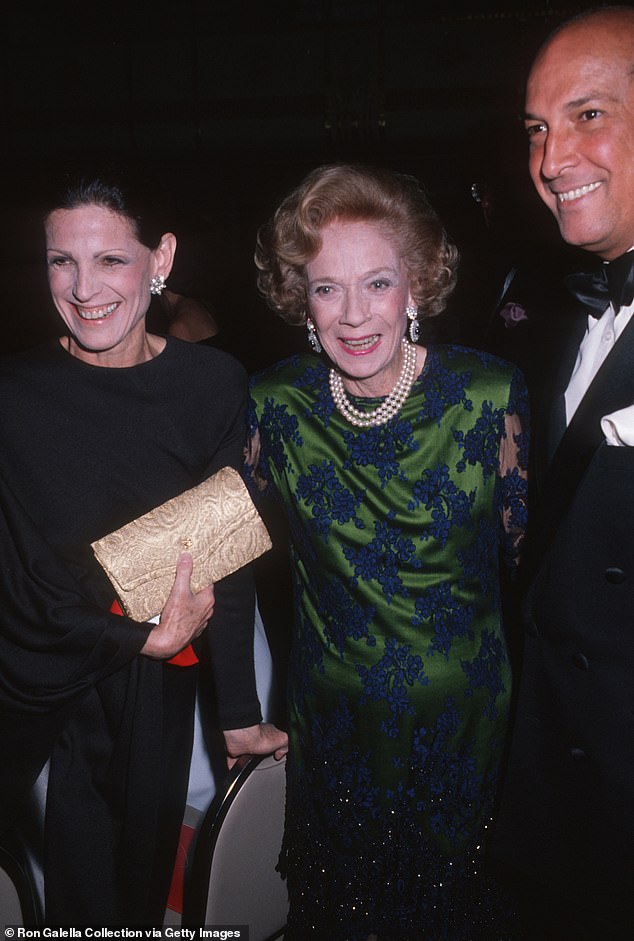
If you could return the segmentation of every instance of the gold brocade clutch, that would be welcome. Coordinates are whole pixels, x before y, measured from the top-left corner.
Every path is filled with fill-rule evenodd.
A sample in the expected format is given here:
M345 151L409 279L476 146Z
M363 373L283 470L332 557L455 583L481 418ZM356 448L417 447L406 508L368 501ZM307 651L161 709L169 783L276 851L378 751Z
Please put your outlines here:
M196 591L227 576L266 552L272 545L267 529L262 521L238 472L226 466L201 483L91 544L96 557L112 583L125 613L134 620L145 621L161 613L173 585L178 557L185 551L193 557L192 590Z

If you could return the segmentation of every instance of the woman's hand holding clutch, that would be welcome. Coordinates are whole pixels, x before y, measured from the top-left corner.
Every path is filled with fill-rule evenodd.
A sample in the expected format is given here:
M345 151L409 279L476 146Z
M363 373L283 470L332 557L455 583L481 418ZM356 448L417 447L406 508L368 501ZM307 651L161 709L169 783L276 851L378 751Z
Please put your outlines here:
M193 563L191 555L186 553L181 555L177 564L175 581L158 623L149 634L141 653L154 659L170 659L186 647L202 633L213 613L214 605L214 590L212 585L193 594L190 584Z

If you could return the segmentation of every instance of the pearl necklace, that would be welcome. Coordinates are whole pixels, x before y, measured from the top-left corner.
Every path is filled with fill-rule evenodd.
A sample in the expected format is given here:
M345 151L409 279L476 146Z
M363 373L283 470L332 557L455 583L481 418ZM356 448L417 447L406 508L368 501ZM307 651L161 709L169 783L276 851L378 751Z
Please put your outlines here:
M348 398L340 374L334 369L330 368L329 379L330 391L337 410L353 425L359 427L376 427L386 423L399 412L408 397L416 377L417 348L404 337L402 343L403 361L400 374L395 386L378 407L371 411L363 411L355 407Z

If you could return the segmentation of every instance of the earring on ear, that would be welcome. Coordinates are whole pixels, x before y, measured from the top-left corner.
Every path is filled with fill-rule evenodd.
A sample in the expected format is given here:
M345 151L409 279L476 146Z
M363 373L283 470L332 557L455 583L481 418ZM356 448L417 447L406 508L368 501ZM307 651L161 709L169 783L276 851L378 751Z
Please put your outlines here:
M166 285L166 282L164 277L161 273L151 278L150 283L149 290L152 295L160 296Z
M322 347L317 334L315 326L310 317L306 316L306 325L308 333L308 340L312 350L316 353L322 353Z
M409 337L412 343L417 343L419 339L419 334L418 311L417 307L411 306L407 306L406 310L406 314L409 321L409 325L408 329Z

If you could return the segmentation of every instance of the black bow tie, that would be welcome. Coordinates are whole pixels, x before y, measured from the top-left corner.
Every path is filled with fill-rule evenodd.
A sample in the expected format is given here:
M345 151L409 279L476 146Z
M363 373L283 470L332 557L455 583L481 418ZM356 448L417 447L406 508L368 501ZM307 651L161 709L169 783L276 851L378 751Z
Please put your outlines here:
M634 299L634 251L630 251L610 262L604 262L594 271L574 273L567 276L565 282L568 289L579 301L588 313L597 318L601 317L611 301L616 314L622 306L629 306Z

